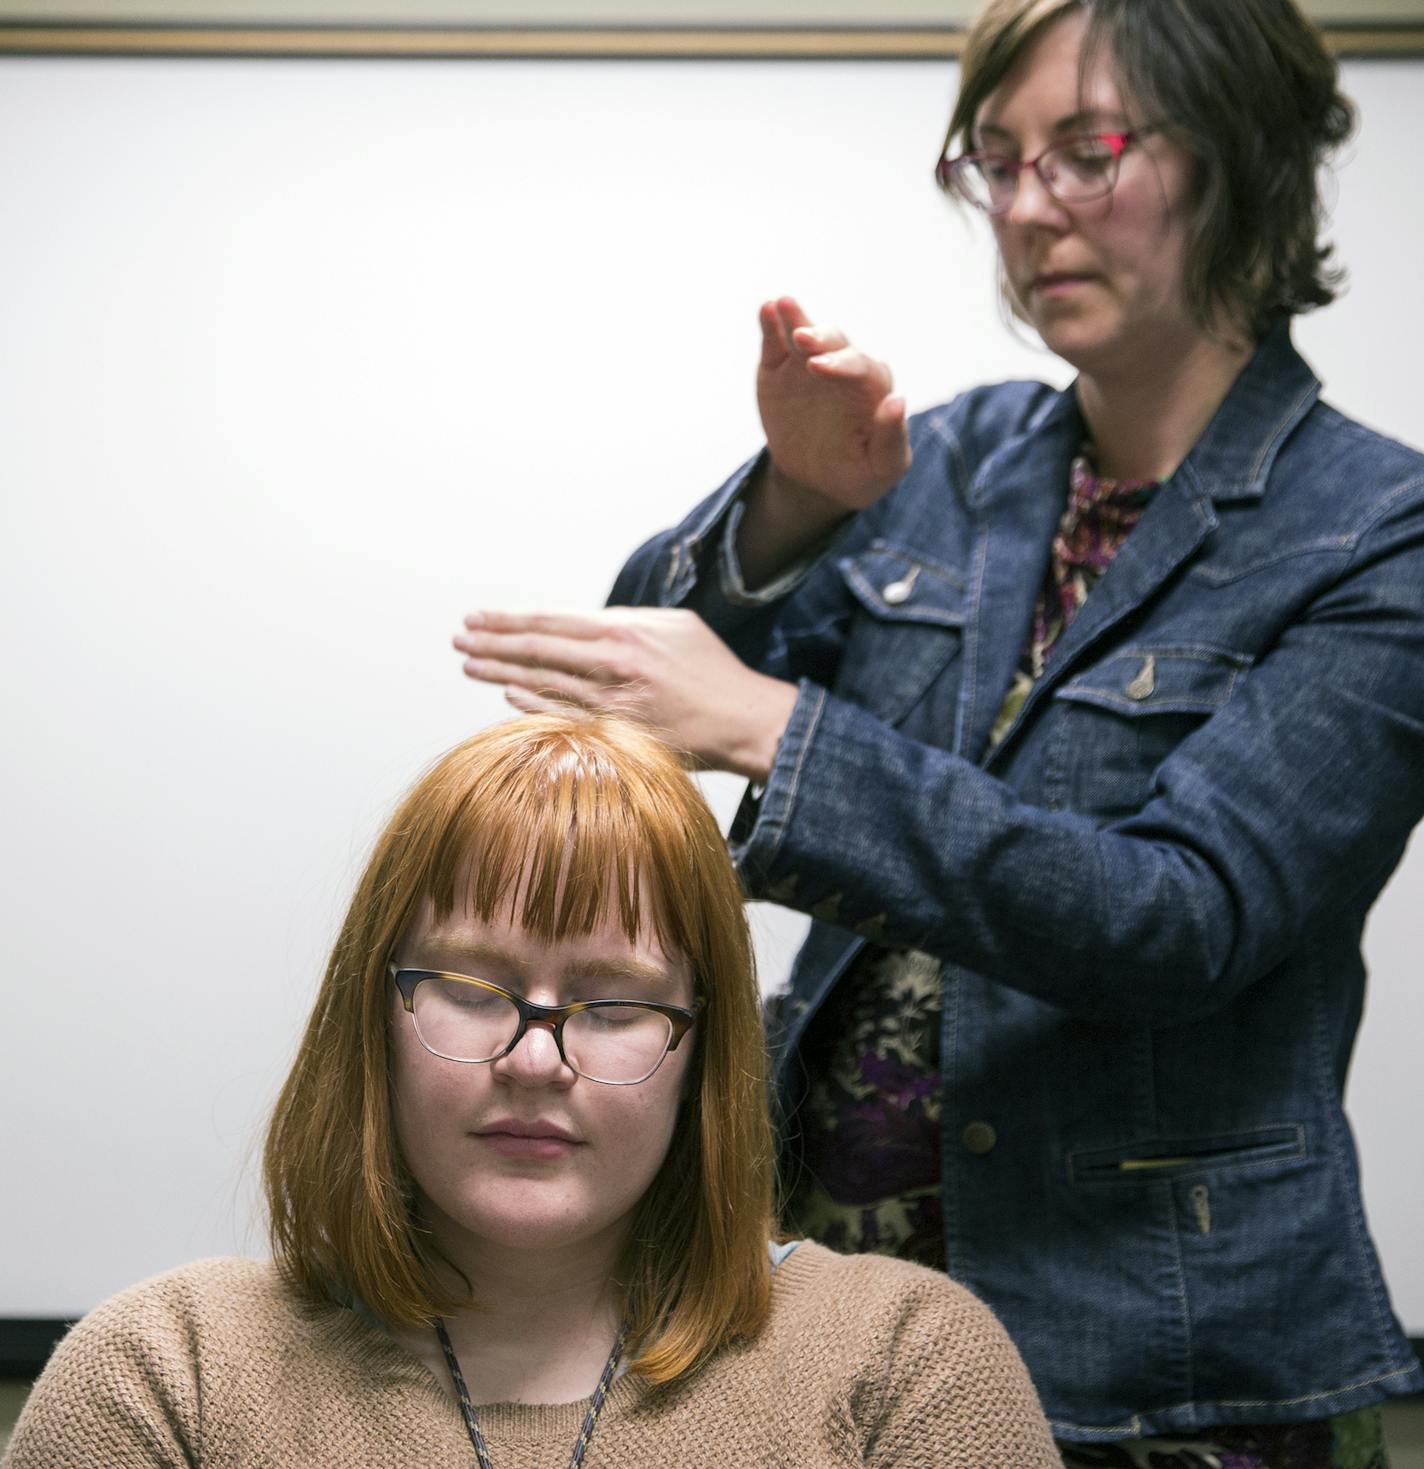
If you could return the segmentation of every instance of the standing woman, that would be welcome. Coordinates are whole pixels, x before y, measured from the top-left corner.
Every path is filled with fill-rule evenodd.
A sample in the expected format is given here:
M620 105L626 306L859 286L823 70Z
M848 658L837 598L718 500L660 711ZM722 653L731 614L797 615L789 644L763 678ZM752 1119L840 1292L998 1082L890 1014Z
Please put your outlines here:
M633 556L599 616L474 614L457 640L470 676L506 684L520 708L555 699L635 710L707 764L752 780L730 840L749 893L801 909L815 920L773 1024L790 1208L795 1225L843 1249L875 1249L939 1264L995 1307L1024 1355L1070 1463L1312 1466L1383 1464L1376 1403L1424 1384L1389 1302L1366 1228L1342 1089L1363 1001L1362 925L1424 807L1424 458L1333 411L1290 341L1289 318L1332 299L1316 172L1352 124L1333 61L1290 0L993 0L971 30L938 181L993 227L1008 305L1079 373L1068 391L1022 382L978 389L908 422L887 369L785 298L764 305L758 391L768 447L687 519Z
M417 1469L644 1469L1055 1468L1053 1445L1021 1360L987 1309L940 1274L889 1259L842 1259L814 1244L770 1246L771 1150L756 989L740 891L715 820L677 761L642 729L566 714L489 729L447 755L420 780L388 825L358 886L268 1136L265 1164L275 1261L205 1260L136 1286L96 1309L61 1344L27 1402L4 1462L12 1469L199 1469L203 1466Z

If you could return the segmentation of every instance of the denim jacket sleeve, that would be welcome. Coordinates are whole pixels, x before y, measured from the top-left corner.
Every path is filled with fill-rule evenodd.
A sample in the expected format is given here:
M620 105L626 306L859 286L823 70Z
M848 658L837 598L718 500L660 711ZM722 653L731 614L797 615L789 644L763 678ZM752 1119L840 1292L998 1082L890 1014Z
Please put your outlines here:
M1424 806L1424 477L1417 457L1400 450L1373 463L1362 431L1358 471L1366 484L1346 523L1333 522L1302 558L1289 617L1254 649L1228 700L1154 765L1144 801L1110 820L1025 798L1017 781L887 718L837 689L838 662L854 607L843 580L819 567L779 609L712 609L709 619L743 656L768 672L801 680L799 696L761 800L747 803L733 829L733 852L750 892L816 913L818 907L850 931L873 922L877 942L920 949L1088 1017L1162 1024L1212 1012L1299 947L1312 929L1366 903L1386 880ZM697 574L671 575L672 559L724 510L735 480L676 530L640 551L644 587L657 568L671 600L686 600ZM874 546L873 511L845 535L850 549ZM1210 584L1210 595L1250 597L1250 589ZM626 573L615 596L637 590Z

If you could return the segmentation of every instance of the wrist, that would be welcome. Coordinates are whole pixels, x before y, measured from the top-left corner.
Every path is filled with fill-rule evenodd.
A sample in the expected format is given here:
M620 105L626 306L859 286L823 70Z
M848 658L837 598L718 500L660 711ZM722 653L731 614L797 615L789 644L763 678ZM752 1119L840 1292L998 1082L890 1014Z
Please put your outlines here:
M784 475L768 457L745 494L745 510L737 530L735 548L745 586L751 591L774 579L778 573L827 539L850 511L820 493Z
M768 515L780 523L795 527L802 536L818 537L829 532L851 512L848 508L834 499L786 474L768 457L762 483Z
M723 768L758 784L766 784L781 741L799 696L798 685L757 673L757 684L740 710L738 720L728 740Z

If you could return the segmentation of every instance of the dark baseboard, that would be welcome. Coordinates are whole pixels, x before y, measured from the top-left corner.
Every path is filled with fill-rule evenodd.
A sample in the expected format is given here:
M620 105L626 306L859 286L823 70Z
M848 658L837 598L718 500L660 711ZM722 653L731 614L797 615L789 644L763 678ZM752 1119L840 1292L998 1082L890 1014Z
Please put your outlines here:
M72 1323L68 1320L40 1318L0 1318L0 1380L32 1380L44 1366L55 1346Z

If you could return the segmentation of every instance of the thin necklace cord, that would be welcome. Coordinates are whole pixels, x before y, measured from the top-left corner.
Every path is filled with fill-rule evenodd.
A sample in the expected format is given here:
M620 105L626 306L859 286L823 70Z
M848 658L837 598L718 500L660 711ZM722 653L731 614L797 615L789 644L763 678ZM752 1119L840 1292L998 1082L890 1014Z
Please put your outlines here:
M443 1320L436 1320L436 1332L455 1388L464 1423L476 1453L480 1469L493 1469L493 1464L467 1387ZM623 1353L627 1332L626 1324L618 1333L591 1400L568 1461L568 1469L580 1469L587 1449Z

